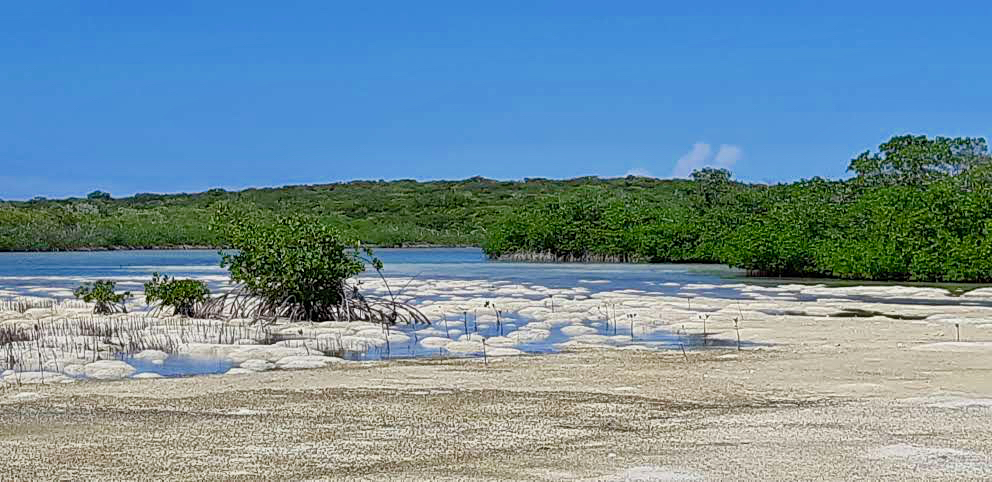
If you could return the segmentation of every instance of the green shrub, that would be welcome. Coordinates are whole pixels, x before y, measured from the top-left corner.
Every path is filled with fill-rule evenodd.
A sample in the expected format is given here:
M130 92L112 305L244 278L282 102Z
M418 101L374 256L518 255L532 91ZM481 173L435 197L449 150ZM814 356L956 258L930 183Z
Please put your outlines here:
M372 256L372 251L347 238L337 229L309 216L279 216L267 219L246 213L226 214L222 212L218 215L232 221L219 223L229 246L238 251L234 254L223 254L222 265L229 269L232 281L240 283L249 294L259 299L268 309L262 311L298 319L317 321L339 319L341 305L353 296L345 281L365 270L365 261L369 261L377 269L381 269L383 263Z
M118 293L115 292L115 282L111 281L100 280L92 283L85 283L74 290L73 294L76 298L88 303L95 303L94 313L99 314L108 314L118 312L126 312L125 301L132 296L130 292Z
M208 299L210 292L205 283L197 280L179 279L154 273L151 281L144 284L146 301L150 304L157 303L161 306L169 306L173 308L173 313L177 315L192 317L196 315L196 308Z

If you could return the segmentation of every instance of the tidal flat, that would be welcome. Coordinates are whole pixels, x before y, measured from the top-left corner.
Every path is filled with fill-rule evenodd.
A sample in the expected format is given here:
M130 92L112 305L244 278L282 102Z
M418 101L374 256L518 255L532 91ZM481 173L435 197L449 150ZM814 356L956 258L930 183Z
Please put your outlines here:
M432 324L388 329L362 323L279 323L266 327L244 320L194 320L143 311L139 292L131 313L99 318L78 302L52 297L23 297L32 288L23 283L7 291L0 327L31 338L7 343L23 365L6 370L0 396L0 445L8 456L0 459L0 472L10 479L204 479L227 480L371 479L668 480L717 479L986 479L992 476L992 301L992 289L976 289L958 296L939 288L912 286L831 286L793 283L757 284L700 277L633 281L605 270L558 283L470 277L399 276L363 279L363 291L403 297L427 314Z

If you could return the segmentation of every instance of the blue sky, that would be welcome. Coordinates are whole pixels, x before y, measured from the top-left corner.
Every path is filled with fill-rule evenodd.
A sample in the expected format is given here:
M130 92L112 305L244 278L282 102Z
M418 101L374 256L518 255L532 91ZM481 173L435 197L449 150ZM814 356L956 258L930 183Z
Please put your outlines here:
M65 1L8 2L0 13L0 198L61 197L101 189L119 195L370 179L418 179L619 176L632 172L669 178L706 164L730 167L738 178L756 181L782 181L814 176L843 177L848 159L898 133L986 136L992 122L992 64L990 60L992 8L981 2L750 2L728 1L700 2L482 2L182 1Z

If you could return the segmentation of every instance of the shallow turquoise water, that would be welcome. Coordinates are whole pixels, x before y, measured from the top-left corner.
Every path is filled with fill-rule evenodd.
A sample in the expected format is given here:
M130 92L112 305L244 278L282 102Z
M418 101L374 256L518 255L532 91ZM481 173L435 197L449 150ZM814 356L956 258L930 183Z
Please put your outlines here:
M592 290L607 289L612 290L628 288L665 291L663 284L725 284L741 282L740 272L717 266L693 265L547 264L495 262L487 260L481 250L476 248L410 248L406 249L383 249L375 251L385 264L384 275L388 277L446 279L483 279L493 281L525 282L555 288L573 287L579 284ZM0 289L26 295L68 297L68 292L82 282L103 279L116 280L120 289L140 290L143 282L148 280L154 271L176 276L203 279L215 289L227 285L227 272L219 266L220 256L215 250L145 250L138 251L57 252L53 253L0 253ZM733 295L732 289L722 295ZM377 276L371 272L362 276Z
M223 373L235 366L231 361L224 359L191 357L178 355L170 356L158 364L145 360L138 359L122 354L119 359L136 368L135 374L146 373L153 373L168 378Z
M742 271L718 265L636 264L550 264L489 261L479 248L401 248L397 249L380 249L375 252L385 263L384 275L388 277L430 279L470 279L532 284L553 288L585 287L592 292L632 289L669 295L740 299L742 284L763 287L773 287L790 283L848 285L853 283L830 280L746 278ZM0 253L0 298L21 295L69 298L73 289L83 282L104 279L116 281L120 290L140 291L153 272L205 280L214 291L229 286L226 270L220 267L220 254L215 250L139 250L123 251L25 253ZM925 300L846 295L837 298L888 303L931 303L948 304L953 300ZM799 295L799 301L817 301L817 296ZM960 300L951 304L987 304L987 302ZM863 283L867 285L905 285L914 283ZM361 276L377 276L373 271Z

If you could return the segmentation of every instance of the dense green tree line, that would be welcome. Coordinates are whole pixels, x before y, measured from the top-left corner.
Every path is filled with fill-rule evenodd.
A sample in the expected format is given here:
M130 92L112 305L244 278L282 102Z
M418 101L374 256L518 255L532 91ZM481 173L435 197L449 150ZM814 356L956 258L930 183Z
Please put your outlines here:
M335 184L296 186L230 192L218 189L196 194L142 194L118 199L105 192L95 191L85 198L55 200L37 199L25 202L0 202L0 251L23 250L63 250L113 247L128 248L195 246L215 246L222 243L208 221L219 205L230 204L273 214L307 214L340 230L351 238L379 246L437 245L479 245L494 222L504 213L518 210L542 198L585 187L610 192L628 191L644 193L646 198L661 202L676 196L684 181L666 181L642 178L602 179L589 177L569 180L529 179L515 183L476 178L459 181L418 182L410 180L392 181L359 181Z
M218 189L196 194L142 194L118 199L98 190L83 198L0 203L0 250L57 250L118 247L220 246L223 242L208 219L224 205L277 217L301 212L363 243L384 246L425 245L482 245L490 257L510 259L725 263L760 274L890 280L992 281L992 162L984 139L900 136L856 157L849 163L853 178L839 182L817 178L785 184L765 185L736 182L726 170L706 169L695 172L692 180L661 180L646 178L498 181L476 178L459 181L363 181L230 192Z
M856 279L992 282L992 162L984 139L930 139L920 136L901 136L883 144L877 153L864 152L849 164L854 177L843 182L815 179L770 186L735 183L726 170L705 169L694 173L691 188L670 202L656 202L636 192L617 193L589 188L555 196L503 217L489 233L483 248L494 258L588 260L619 258L651 262L721 262L759 274L782 276L821 276Z

